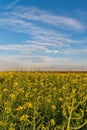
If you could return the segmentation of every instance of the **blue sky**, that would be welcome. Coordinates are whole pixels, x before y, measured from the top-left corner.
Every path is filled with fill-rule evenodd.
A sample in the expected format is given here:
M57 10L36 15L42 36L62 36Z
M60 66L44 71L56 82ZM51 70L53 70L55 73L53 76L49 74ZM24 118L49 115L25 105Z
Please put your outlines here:
M0 0L0 70L5 70L11 68L21 68L34 69L57 70L76 70L80 69L83 70L87 70L87 59L86 61L87 53L87 1L77 0L76 1L72 0L19 0Z

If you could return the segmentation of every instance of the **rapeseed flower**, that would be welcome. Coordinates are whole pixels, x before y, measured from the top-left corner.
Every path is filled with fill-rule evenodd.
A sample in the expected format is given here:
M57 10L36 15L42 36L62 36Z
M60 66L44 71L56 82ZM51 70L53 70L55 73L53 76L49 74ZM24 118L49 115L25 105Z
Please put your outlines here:
M51 119L50 122L50 124L54 126L55 124L55 119Z
M54 112L56 110L56 106L54 105L52 105L51 108Z
M15 97L16 97L13 93L9 95L11 99L15 99Z
M11 113L11 108L9 107L5 107L5 111L7 114Z
M8 92L8 90L9 89L5 88L4 87L3 92Z
M2 121L0 121L0 126L3 126L4 124L4 122Z
M32 108L33 106L31 102L26 102L23 106L27 108Z
M22 106L18 106L18 108L16 108L16 111L21 111L25 108Z
M14 82L13 86L16 87L18 86L18 83L16 82Z
M21 121L25 121L23 122L27 121L27 120L29 116L26 114L22 115L19 119Z

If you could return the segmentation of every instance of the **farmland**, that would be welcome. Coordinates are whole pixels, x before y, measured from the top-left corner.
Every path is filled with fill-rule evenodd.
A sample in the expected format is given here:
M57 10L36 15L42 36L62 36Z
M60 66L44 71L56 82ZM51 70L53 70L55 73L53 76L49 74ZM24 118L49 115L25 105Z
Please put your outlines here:
M74 130L72 129L79 130L86 130L87 128L87 73L79 72L69 72L65 73L55 72L25 72L0 72L0 130Z

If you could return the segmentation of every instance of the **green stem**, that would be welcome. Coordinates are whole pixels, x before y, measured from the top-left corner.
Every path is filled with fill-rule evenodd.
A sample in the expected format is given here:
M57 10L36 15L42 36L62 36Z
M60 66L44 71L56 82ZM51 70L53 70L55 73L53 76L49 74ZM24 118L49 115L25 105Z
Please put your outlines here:
M68 121L67 128L66 130L70 130L70 126L72 115L74 102L74 95L72 99L71 109L69 115Z
M35 103L34 105L34 109L33 120L33 130L35 130L36 126L35 119Z

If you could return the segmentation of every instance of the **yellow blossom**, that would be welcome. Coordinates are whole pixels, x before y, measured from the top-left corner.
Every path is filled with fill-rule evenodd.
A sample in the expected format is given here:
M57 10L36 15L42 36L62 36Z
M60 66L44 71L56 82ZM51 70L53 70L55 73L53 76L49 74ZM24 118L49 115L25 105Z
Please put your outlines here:
M13 86L16 87L18 86L18 83L16 82L14 82Z
M20 93L24 93L24 89L22 88L21 88L17 91Z
M51 108L52 110L56 110L56 106L54 105L52 105Z
M73 89L72 92L74 95L76 93L76 89Z
M9 128L7 129L10 130L15 130L15 124L11 123Z
M17 106L19 107L15 109L18 111L19 111L23 110L23 106Z
M51 99L49 99L45 100L49 103L51 102Z
M4 87L3 92L8 92L8 90L9 89L5 88Z
M39 101L41 98L41 96L38 96Z
M8 115L11 111L11 108L9 107L5 107L5 111Z
M50 124L54 126L55 125L55 121L56 120L52 119L50 120Z
M59 101L63 101L63 100L60 96L58 99Z
M24 107L31 108L33 107L32 103L30 102L26 102L24 105Z
M4 106L9 106L10 104L10 102L6 101L8 102L4 102Z
M7 122L3 121L0 121L0 126L6 126Z
M11 127L10 126L8 130L15 130L15 128Z
M29 116L25 114L23 115L18 119L21 121L26 121L27 120Z
M13 94L8 95L12 98L10 99L15 99L15 95Z
M4 124L4 122L2 121L0 121L0 126L3 126Z

